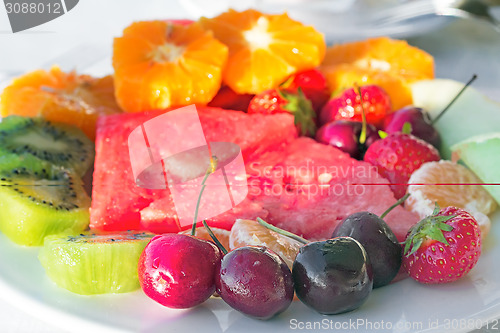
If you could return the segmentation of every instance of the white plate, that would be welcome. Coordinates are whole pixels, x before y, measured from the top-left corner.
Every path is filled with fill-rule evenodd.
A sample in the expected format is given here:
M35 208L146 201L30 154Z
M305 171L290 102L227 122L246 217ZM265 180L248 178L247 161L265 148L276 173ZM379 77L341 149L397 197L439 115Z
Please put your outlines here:
M487 321L492 321L492 328L500 329L500 268L497 263L500 256L500 211L493 218L493 226L478 264L467 277L453 284L436 286L422 286L408 279L374 291L365 304L357 311L335 316L320 316L299 302L294 302L286 312L273 320L264 322L250 319L231 309L219 299L211 299L204 304L192 310L170 310L150 300L139 291L130 294L84 297L73 294L57 287L46 277L37 259L38 249L17 247L0 234L0 297L38 318L68 331L93 332L97 331L186 332L276 332L300 330L301 325L326 325L318 328L349 332L383 331L390 332L444 332L446 324L456 332L467 332L485 325ZM498 100L500 68L497 58L500 51L500 37L484 26L465 22L456 22L435 34L410 40L414 44L422 47L436 57L437 76L466 81L473 72L480 74L475 86L493 98ZM99 74L101 65L91 68L92 74ZM405 324L414 326L406 330ZM340 326L348 325L344 331ZM392 323L392 329L387 326Z
M498 321L500 314L500 267L497 263L500 256L500 211L493 216L493 227L483 247L483 252L476 267L464 278L455 283L446 285L426 286L407 279L373 291L365 304L354 312L332 316L321 316L297 301L284 313L270 321L260 321L248 318L230 308L220 299L211 299L197 308L189 310L170 310L149 299L140 291L127 294L98 296L79 296L57 287L47 277L37 259L37 249L20 248L1 235L0 239L0 294L17 306L26 310L35 316L69 331L87 332L92 331L114 332L118 331L163 332L202 331L207 333L224 332L284 332L298 329L304 325L321 325L316 328L347 332L370 332L377 328L389 332L444 332L448 324L453 332L466 332L482 327L488 322L500 329Z

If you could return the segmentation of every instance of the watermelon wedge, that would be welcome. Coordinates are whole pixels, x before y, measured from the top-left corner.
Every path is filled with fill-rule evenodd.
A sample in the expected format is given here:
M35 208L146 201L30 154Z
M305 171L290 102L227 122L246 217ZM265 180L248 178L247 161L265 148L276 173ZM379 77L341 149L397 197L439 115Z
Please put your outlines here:
M177 216L169 190L151 190L136 186L132 172L128 148L128 135L138 126L166 111L152 111L142 113L124 114L101 117L98 122L98 128L96 138L96 155L94 169L90 228L106 231L133 230L148 230L159 233L179 231ZM198 107L199 116L207 142L232 142L239 145L245 160L251 160L269 150L288 143L295 139L297 135L291 115L283 114L270 118L263 115L249 115L236 111L227 111L217 108L206 108ZM235 216L231 215L233 213L242 218L255 218L259 216L267 216L266 212L258 205L245 200L234 210L217 217L216 221L227 229L234 223ZM188 136L184 140L191 140Z
M309 138L298 138L292 116L287 114L263 115L205 107L197 107L203 130L208 142L224 141L238 144L242 151L248 178L249 193L246 199L231 210L209 220L209 225L230 229L236 218L253 219L260 217L276 225L311 239L329 238L338 223L351 213L367 210L379 215L396 201L386 181L368 164L351 158L336 148L320 144ZM132 176L127 143L129 133L143 122L159 115L162 111L114 115L102 117L98 123L90 228L109 231L128 230L148 230L156 233L175 232L180 230L173 201L169 190L151 190L137 187ZM385 219L401 241L410 227L417 222L417 217L398 206Z
M380 215L396 201L388 186L389 182L378 174L377 170L367 163L353 159L336 148L318 143L309 138L298 138L283 149L265 154L260 163L267 166L267 170L274 178L267 175L261 179L251 174L256 168L250 168L249 172L254 179L252 189L248 194L268 212L267 222L310 239L324 239L330 237L338 223L354 212L367 211ZM398 206L388 214L385 219L400 241L404 240L408 229L418 220L415 215Z

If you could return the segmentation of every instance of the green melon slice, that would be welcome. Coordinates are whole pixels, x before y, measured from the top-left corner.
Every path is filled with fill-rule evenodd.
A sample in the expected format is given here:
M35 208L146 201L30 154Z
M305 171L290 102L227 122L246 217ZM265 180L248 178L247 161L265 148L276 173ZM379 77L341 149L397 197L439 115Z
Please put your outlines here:
M499 132L491 133L473 137L452 146L453 156L454 159L459 159L465 163L485 184L499 184L497 185L483 185L488 192L489 192L500 205L500 130Z
M500 127L500 104L489 99L481 93L472 87L468 87L464 92L443 116L436 122L435 126L442 138L441 156L446 159L451 158L451 152L450 147L455 144L474 136L486 133L498 132ZM434 119L465 85L461 82L445 79L435 79L433 80L425 80L414 83L411 87L413 100L413 105L426 109L429 113L431 119Z

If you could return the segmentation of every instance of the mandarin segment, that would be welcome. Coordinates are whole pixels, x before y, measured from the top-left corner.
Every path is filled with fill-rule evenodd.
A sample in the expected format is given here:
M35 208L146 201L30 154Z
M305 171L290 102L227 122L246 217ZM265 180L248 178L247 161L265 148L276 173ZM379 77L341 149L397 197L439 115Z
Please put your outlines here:
M0 98L0 116L17 115L33 117L41 116L50 121L63 123L79 127L89 138L94 139L97 118L101 115L111 114L121 112L114 98L114 85L112 76L97 78L86 75L79 75L74 71L66 73L55 65L49 71L37 70L26 74L14 80L11 85L5 88Z
M163 21L136 22L124 29L122 37L115 38L113 48L113 65L115 72L115 91L119 105L127 112L136 112L151 109L163 109L174 106L181 106L191 104L207 104L216 94L220 87L223 68L226 62L228 52L227 47L215 39L210 32L203 31L198 23L183 25Z
M323 35L311 27L290 19L286 14L276 15L267 15L251 9L241 12L230 10L212 19L201 18L200 22L205 29L213 31L214 36L229 47L229 55L228 62L223 74L223 80L231 89L240 94L254 94L276 87L292 74L302 70L314 68L320 64L323 59L326 47Z
M230 248L229 243L229 238L230 232L231 231L220 228L214 227L210 227L211 230L215 236L226 250ZM200 226L202 227L196 227L195 237L201 239L214 242L213 241L213 240L204 226ZM188 229L183 231L179 232L180 234L191 235L191 229Z
M474 216L480 225L484 237L489 229L490 221L487 215L495 211L497 205L495 201L487 191L480 185L482 182L474 173L462 165L449 161L442 160L438 162L429 162L424 164L416 171L411 176L409 182L408 192L410 196L405 203L405 208L417 214L420 218L424 218L432 213L436 203L441 207L447 207L452 206L464 209Z
M327 78L330 90L334 92L351 87L355 84L361 85L374 84L382 86L389 94L395 110L413 103L409 84L419 80L434 78L434 59L429 54L415 47L411 46L405 41L395 40L385 37L379 37L356 42L335 45L327 49L324 61L321 65L321 69Z
M300 248L303 244L295 240L268 229L257 222L253 220L246 220L238 219L234 224L229 235L229 248L232 250L244 246L265 246L280 256L291 270L294 260L298 253Z

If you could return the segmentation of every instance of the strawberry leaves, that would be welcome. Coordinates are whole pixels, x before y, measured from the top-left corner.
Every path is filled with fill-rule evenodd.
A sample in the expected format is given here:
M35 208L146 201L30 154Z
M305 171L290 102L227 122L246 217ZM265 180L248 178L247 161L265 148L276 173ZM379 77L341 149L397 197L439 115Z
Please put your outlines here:
M287 103L281 108L287 111L294 115L294 124L299 128L302 135L314 136L316 132L316 124L315 122L316 114L313 108L310 100L306 98L301 88L299 87L296 93L281 89L277 89L279 96Z
M276 88L265 91L253 97L249 104L247 112L250 113L271 114L282 113L288 113L294 116L294 122L300 135L307 136L314 136L316 132L316 113L313 108L312 103L305 95L301 87L294 90Z
M452 231L453 227L445 223L455 217L455 215L443 216L437 216L440 210L437 202L435 208L431 215L425 218L411 228L405 242L404 253L407 257L415 253L426 240L433 240L449 245L448 242L444 236L443 231Z

